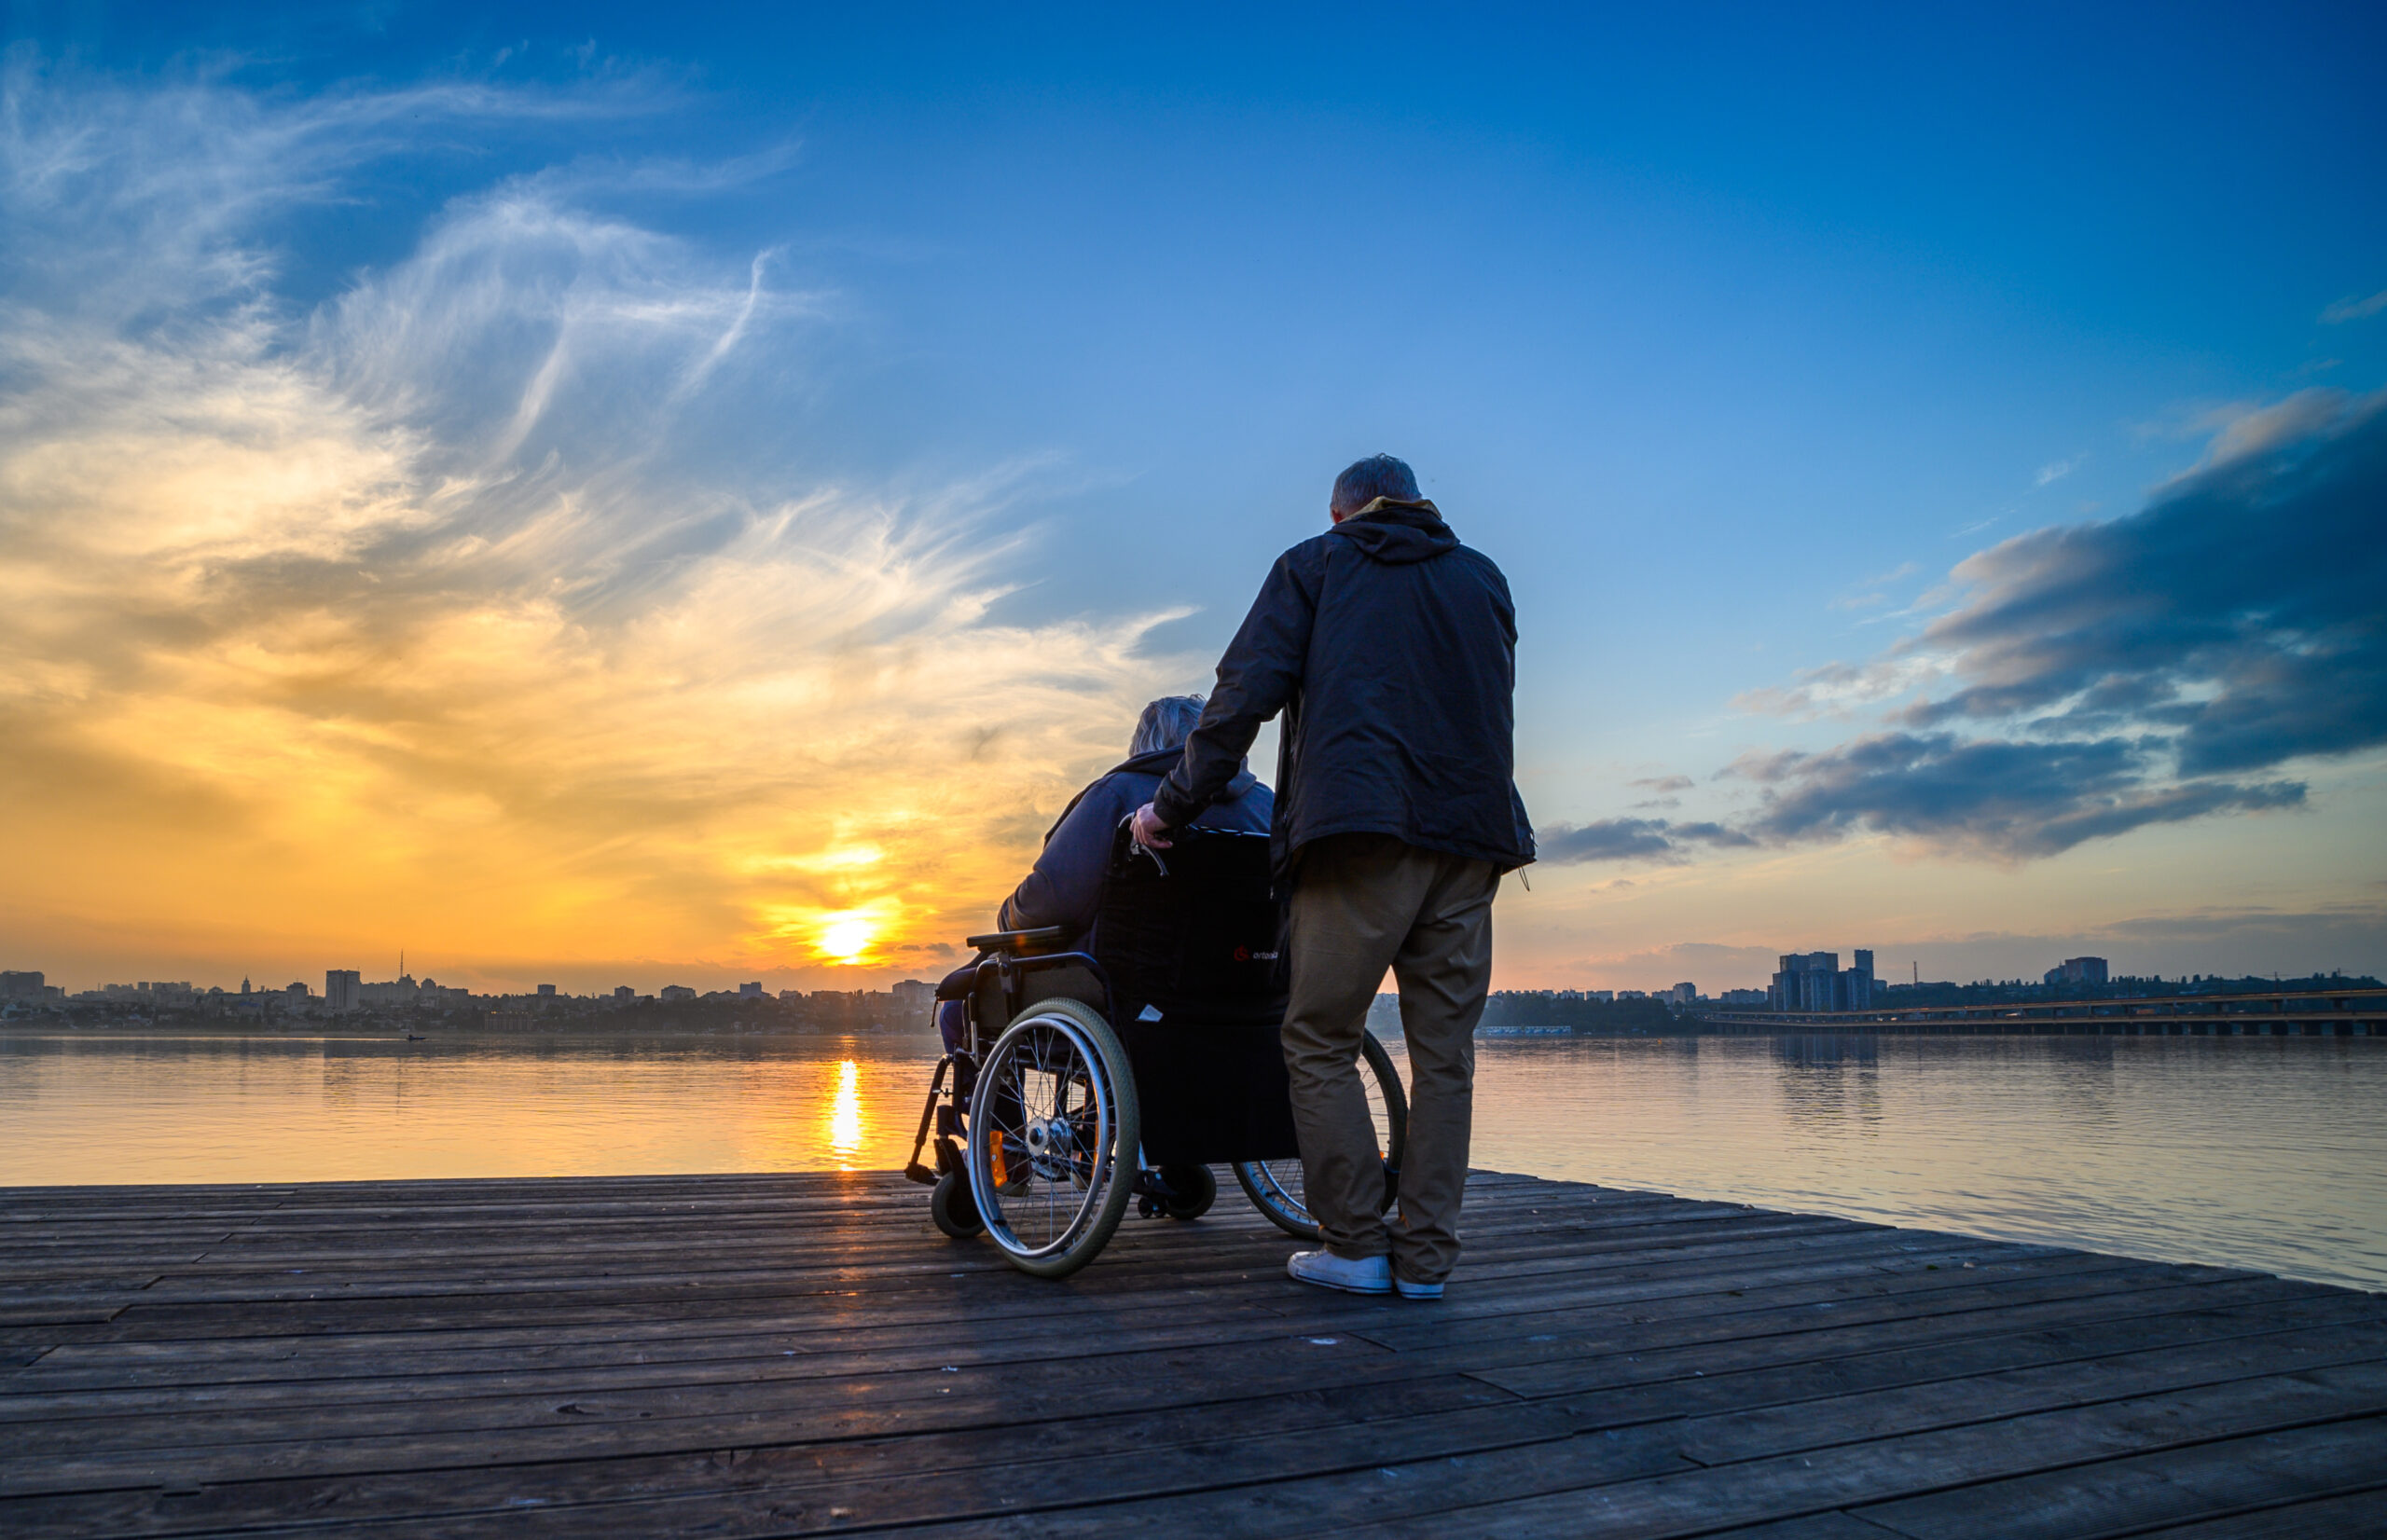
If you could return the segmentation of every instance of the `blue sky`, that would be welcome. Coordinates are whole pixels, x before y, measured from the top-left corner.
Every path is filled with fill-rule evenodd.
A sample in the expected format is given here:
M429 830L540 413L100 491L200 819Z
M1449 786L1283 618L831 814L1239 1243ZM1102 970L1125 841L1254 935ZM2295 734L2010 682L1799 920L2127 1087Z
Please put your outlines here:
M720 741L756 767L697 822L712 855L657 885L657 855L564 860L546 889L648 914L669 944L574 950L569 928L454 954L459 969L817 972L800 938L851 911L920 941L866 962L924 969L939 925L992 897L1141 689L1197 689L1274 552L1312 530L1338 467L1379 448L1409 458L1458 531L1506 566L1521 609L1520 779L1560 862L1506 900L1504 983L1752 983L1771 951L1870 944L1944 977L2008 976L2092 947L2145 970L2387 969L2376 603L2279 577L2327 562L2378 571L2375 392L2387 383L2387 135L2378 12L2349 7L1897 9L1212 11L1197 17L679 7L157 7L31 5L10 12L12 329L67 339L13 360L8 388L59 393L100 338L177 367L251 371L189 391L255 402L285 363L315 412L390 463L339 474L408 489L338 556L385 558L373 606L315 587L239 588L262 569L134 536L115 554L201 584L209 613L338 614L369 646L545 591L583 658L616 657L787 505L886 532L870 550L804 547L840 574L934 571L976 630L759 611L725 647L752 658L882 646L961 666L892 685L827 685L836 712L906 716L919 731L840 759L801 800L817 812L883 752L923 763L964 742L938 838L986 829L984 869L889 833L920 806L809 827L768 793L768 764L831 720ZM2278 737L2226 764L2181 757L2190 705L2252 698L2295 657L2341 669L2345 731ZM109 681L22 710L182 699L237 713L261 698L145 660L103 667L70 639L102 619L80 609L10 643L30 663ZM348 918L269 927L270 943L188 926L167 952L202 969L243 947L294 961L379 933L369 895L294 877L261 906ZM581 841L626 770L589 752L542 784L456 790L543 850ZM432 804L479 749L447 738L384 754L324 827ZM62 746L25 784L109 754L153 806L209 794L206 766L113 741ZM2161 559L2278 502L2293 527L2218 588ZM90 899L23 917L54 950L97 968L137 956ZM356 739L426 712L336 693L255 731ZM502 573L421 566L431 529L504 548L494 529L553 531L537 560ZM848 846L941 878L773 894L753 871L856 872ZM7 424L21 465L49 465L77 423L20 409ZM2056 612L2114 655L2057 663L2016 640ZM222 448L260 433L159 402L132 414ZM2135 608L2051 595L2045 560L2086 561ZM2171 597L2241 618L2239 653L2173 629ZM1033 639L1043 663L989 676L966 662L992 637ZM384 892L448 868L428 832L379 871ZM26 493L23 550L91 491ZM767 804L768 851L722 854L724 821ZM578 716L672 701L650 682L592 689ZM2036 684L1969 715L1931 705L2024 675ZM425 609L373 622L406 571ZM230 834L188 855L216 864L261 847Z

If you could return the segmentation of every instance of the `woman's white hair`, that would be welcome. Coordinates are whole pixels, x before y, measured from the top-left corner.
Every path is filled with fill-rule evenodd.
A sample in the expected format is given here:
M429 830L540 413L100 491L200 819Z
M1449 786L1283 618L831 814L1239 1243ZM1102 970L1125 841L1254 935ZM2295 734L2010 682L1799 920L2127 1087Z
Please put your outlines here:
M1129 752L1129 758L1180 747L1199 722L1206 701L1200 694L1161 697L1149 703L1140 715L1135 728Z

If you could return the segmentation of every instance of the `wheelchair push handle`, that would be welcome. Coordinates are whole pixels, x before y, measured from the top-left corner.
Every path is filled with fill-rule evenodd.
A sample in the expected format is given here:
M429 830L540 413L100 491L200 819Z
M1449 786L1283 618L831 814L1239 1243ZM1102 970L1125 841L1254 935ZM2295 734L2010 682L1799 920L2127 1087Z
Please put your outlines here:
M982 954L1001 951L1018 952L1035 946L1063 942L1069 935L1069 928L1060 925L1015 930L1000 931L965 938L965 944Z

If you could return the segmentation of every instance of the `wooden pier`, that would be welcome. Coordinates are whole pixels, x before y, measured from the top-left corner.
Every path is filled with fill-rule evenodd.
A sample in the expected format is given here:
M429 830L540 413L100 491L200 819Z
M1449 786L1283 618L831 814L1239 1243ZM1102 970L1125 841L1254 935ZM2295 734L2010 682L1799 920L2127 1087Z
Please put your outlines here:
M1282 1276L1291 1243L1264 1226L1232 1186L1200 1223L1131 1219L1095 1266L1060 1286L1015 1273L984 1243L949 1243L929 1226L923 1189L874 1174L0 1190L0 1534L771 1535L905 1529L955 1536L1650 1536L1751 1533L1780 1540L1961 1536L2270 1536L2387 1533L2387 1298L2218 1268L2169 1265L1485 1173L1470 1188L1464 1270L1438 1305L1326 1295Z

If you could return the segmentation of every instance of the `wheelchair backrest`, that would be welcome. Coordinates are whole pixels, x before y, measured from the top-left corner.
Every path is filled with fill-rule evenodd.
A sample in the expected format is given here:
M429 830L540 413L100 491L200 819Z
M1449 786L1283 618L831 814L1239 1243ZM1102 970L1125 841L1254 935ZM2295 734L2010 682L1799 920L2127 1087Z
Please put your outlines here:
M1167 1019L1221 1024L1274 1024L1281 1020L1286 1002L1282 915L1272 891L1268 834L1192 827L1178 831L1166 851L1136 849L1124 823L1114 838L1095 933L1094 954L1111 981L1114 1020L1137 1020L1149 1008Z

